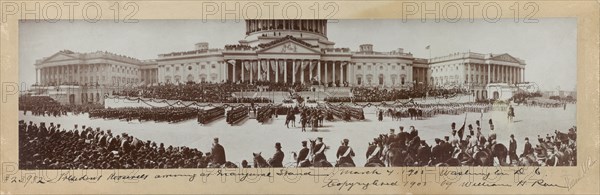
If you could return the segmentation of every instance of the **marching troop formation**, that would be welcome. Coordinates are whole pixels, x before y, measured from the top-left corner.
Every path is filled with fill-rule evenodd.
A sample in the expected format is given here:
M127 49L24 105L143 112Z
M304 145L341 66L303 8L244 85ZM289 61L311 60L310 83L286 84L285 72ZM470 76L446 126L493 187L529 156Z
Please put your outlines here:
M135 120L144 121L153 121L160 122L164 121L171 122L178 122L191 119L197 117L199 109L195 108L185 107L154 107L150 108L138 107L126 107L124 108L117 108L95 109L89 111L89 117L92 118L117 119L129 121Z

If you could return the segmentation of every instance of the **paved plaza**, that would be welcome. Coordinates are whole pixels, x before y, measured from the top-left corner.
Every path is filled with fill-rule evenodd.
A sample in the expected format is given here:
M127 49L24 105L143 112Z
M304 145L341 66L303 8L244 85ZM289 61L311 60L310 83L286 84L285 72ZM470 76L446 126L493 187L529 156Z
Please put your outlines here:
M342 139L346 138L350 140L350 145L356 153L354 160L359 167L365 164L367 144L380 134L387 134L390 128L394 128L398 132L399 126L404 126L406 131L411 124L419 130L419 136L430 145L434 144L434 138L443 138L451 133L450 123L455 122L458 129L462 125L465 115L439 115L423 120L412 120L404 118L398 122L386 117L382 122L377 121L374 107L366 107L365 112L366 120L345 122L340 120L324 122L324 127L317 132L311 132L308 127L306 132L301 132L300 124L289 128L284 127L285 116L280 116L264 124L259 123L253 119L246 119L233 127L226 123L224 118L203 126L192 120L171 124L164 122L129 122L118 120L91 119L85 114L75 116L51 117L46 117L26 115L19 111L20 119L37 123L42 122L50 122L59 123L65 129L72 128L74 124L90 126L94 128L99 127L103 130L111 129L114 134L126 133L142 140L151 140L158 143L162 142L166 145L195 147L204 152L209 152L214 137L220 137L220 142L225 148L227 160L238 163L244 160L252 162L252 152L261 152L265 158L269 158L275 153L274 142L281 142L285 156L284 162L293 162L292 151L298 152L301 147L301 141L323 136L325 144L331 148L326 152L328 161L335 162L335 154ZM547 108L515 106L516 116L513 123L508 122L505 112L495 111L484 113L482 123L482 133L487 136L490 131L487 121L492 117L499 142L508 146L509 135L514 134L518 142L517 152L522 154L524 137L529 137L533 146L537 143L537 135L553 134L554 130L566 132L568 128L576 124L576 108L574 104L570 104L565 108ZM475 125L475 121L480 119L481 114L469 112L467 116L467 124Z

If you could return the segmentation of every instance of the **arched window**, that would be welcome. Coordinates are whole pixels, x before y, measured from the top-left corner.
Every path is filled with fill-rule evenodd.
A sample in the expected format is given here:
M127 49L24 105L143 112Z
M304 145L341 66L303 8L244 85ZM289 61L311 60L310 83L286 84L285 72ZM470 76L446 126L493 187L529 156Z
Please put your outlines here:
M194 80L194 79L193 75L189 74L187 77L187 81L189 82L193 82Z
M383 85L384 83L384 76L385 75L381 74L379 76L379 85Z

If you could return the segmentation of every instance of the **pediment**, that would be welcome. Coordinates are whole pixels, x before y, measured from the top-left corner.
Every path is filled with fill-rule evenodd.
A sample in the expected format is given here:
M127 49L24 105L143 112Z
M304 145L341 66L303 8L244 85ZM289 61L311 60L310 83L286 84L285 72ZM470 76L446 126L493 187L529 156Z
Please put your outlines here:
M503 54L499 55L496 55L490 58L492 60L503 61L516 63L520 63L520 61L512 56L508 54Z
M77 58L70 55L59 52L57 53L43 60L44 63L49 62L59 61L72 60Z
M296 42L292 40L288 40L284 41L262 49L256 52L259 53L277 54L286 53L309 54L320 54L320 51L308 47L302 44Z

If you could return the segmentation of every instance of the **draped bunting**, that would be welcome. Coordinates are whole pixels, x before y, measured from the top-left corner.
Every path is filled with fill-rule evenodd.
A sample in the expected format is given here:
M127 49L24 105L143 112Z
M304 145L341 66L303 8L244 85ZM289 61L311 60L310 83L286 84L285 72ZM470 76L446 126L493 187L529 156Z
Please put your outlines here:
M267 65L268 61L261 61L261 65L263 67L261 67L263 72L269 68L268 63Z
M252 68L252 73L255 74L257 73L258 69L258 65L257 61L253 61L251 62Z
M306 70L307 67L309 62L307 61L303 61L301 67L302 65L301 69L302 71Z
M295 74L300 70L301 66L302 65L294 62L293 64L295 65L294 69L293 70L294 75Z
M281 75L284 71L285 66L283 65L287 62L283 61L282 63L279 63L279 72Z
M194 101L190 103L186 104L186 103L180 100L176 100L154 99L146 99L138 97L117 96L113 96L112 98L120 100L135 101L143 103L149 106L154 108L173 107L188 107L195 106L204 108L205 107L226 107L224 108L232 107L236 107L243 106L249 103L223 103L223 104L219 106L219 103L214 104L212 103L202 103ZM149 103L164 103L168 105L166 106L156 106ZM266 105L271 106L280 106L278 105L274 105L273 103L269 103ZM172 103L168 102L171 101Z
M236 65L236 60L229 60L227 61L226 62L232 65Z
M242 62L244 63L244 66L245 70L249 70L250 68L250 63L247 61Z
M276 70L277 64L275 62L277 61L273 60L270 60L271 66L271 68L274 72Z
M138 97L117 96L113 96L112 98L122 100L134 101L141 102L151 107L156 107L160 108L165 107L188 107L192 106L203 107L219 107L219 103L214 104L212 103L202 103L194 101L190 103L186 104L186 103L180 100L173 100L155 99L149 98L151 99L146 99ZM362 108L374 106L376 107L387 106L403 105L410 104L417 106L419 105L410 98L407 102L402 102L398 100L391 103L382 102L380 103L370 103L372 102L364 103L354 103L348 102L330 103L326 103L329 104L342 106L346 105L353 106L357 106ZM221 106L226 108L243 106L249 103L223 103ZM156 106L149 103L153 103L151 102L158 103L166 103L168 106ZM268 103L267 106L277 106L272 103ZM170 103L170 101L174 103Z

